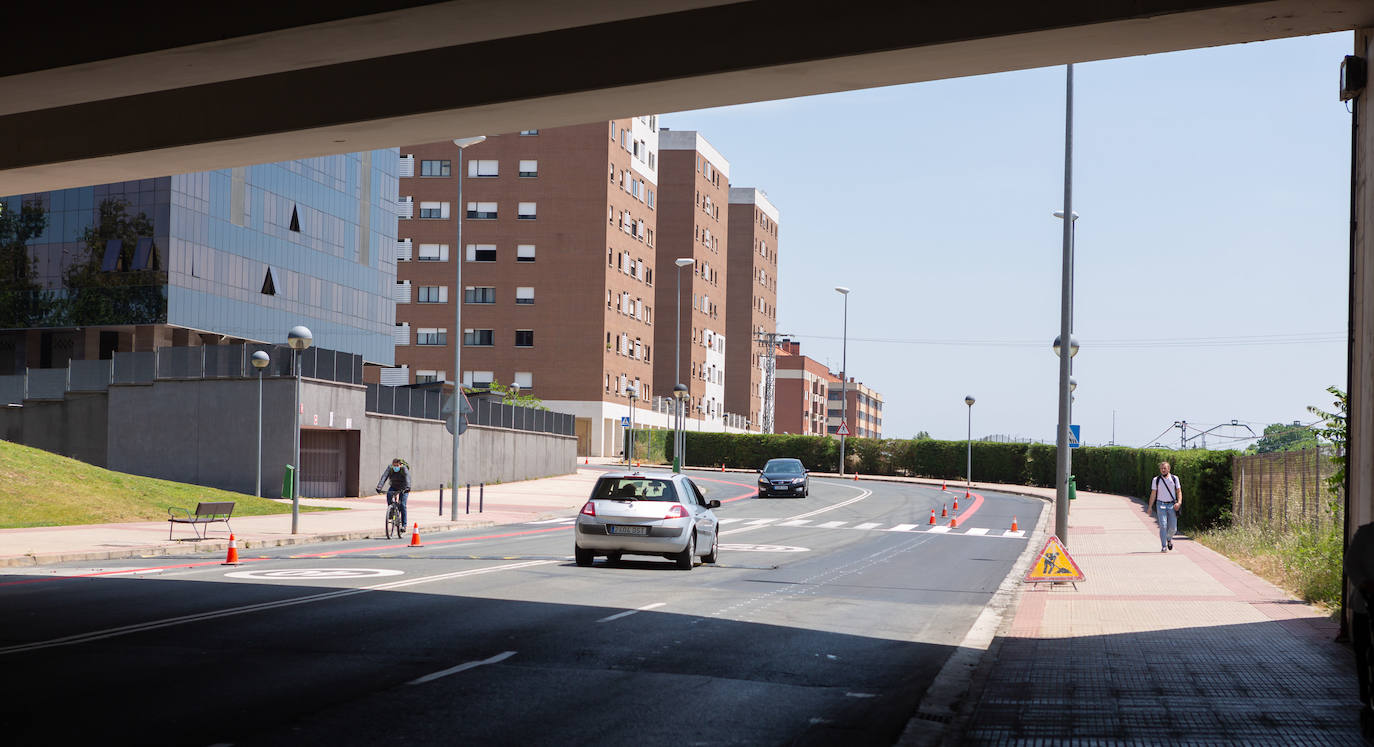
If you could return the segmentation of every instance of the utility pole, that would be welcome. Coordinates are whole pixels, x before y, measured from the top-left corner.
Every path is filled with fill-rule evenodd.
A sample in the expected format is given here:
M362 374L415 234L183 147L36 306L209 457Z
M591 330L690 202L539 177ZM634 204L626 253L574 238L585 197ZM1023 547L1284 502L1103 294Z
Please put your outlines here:
M775 390L776 368L776 352L777 340L781 337L790 337L791 335L774 332L758 333L755 337L755 341L766 346L763 401L762 406L761 433L773 433L775 425Z

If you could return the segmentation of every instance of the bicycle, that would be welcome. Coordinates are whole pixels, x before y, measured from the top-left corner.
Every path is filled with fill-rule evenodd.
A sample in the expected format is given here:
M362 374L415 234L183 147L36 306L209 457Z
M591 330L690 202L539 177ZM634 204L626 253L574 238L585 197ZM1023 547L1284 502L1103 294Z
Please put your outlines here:
M398 539L403 538L405 529L401 514L399 499L399 494L396 500L388 499L388 507L385 516L385 526L386 536L389 540L394 537Z

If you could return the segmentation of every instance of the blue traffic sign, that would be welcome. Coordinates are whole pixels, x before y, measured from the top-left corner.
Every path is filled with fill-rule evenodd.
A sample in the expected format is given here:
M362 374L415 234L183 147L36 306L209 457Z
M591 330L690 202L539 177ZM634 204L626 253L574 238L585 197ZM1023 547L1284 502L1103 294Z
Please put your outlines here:
M1078 448L1081 444L1080 425L1072 424L1069 426L1070 432L1069 444L1071 448Z
M623 427L628 427L630 424L630 418L627 416L622 416L620 419L620 425Z

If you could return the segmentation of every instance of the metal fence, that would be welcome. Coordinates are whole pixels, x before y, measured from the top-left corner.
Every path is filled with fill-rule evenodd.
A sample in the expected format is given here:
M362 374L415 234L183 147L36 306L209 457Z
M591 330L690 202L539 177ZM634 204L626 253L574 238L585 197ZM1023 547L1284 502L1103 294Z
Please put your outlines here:
M575 418L572 414L508 405L485 399L474 398L472 402L474 410L468 417L469 424L572 436L575 428ZM402 386L391 386L369 383L367 387L366 411L380 414L442 420L442 395L437 389Z
M60 369L32 369L28 371L28 385L27 398L33 400L64 400L68 382L68 368Z
M1330 446L1317 449L1238 456L1234 458L1232 505L1235 523L1282 528L1305 523L1317 528L1342 522L1343 492L1329 493L1326 479L1335 472L1336 466L1330 461L1335 452Z
M25 398L27 379L24 375L2 375L0 379L0 405L22 404Z

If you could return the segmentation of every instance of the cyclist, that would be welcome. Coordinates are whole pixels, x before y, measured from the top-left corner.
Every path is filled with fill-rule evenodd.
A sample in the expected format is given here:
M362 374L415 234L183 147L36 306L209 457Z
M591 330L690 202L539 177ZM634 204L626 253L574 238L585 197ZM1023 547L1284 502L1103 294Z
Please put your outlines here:
M398 457L393 459L389 467L382 473L376 488L378 493L382 492L384 486L387 486L386 492L387 504L389 507L394 500L398 503L403 527L407 522L407 501L411 486L411 478L409 466L403 459Z

